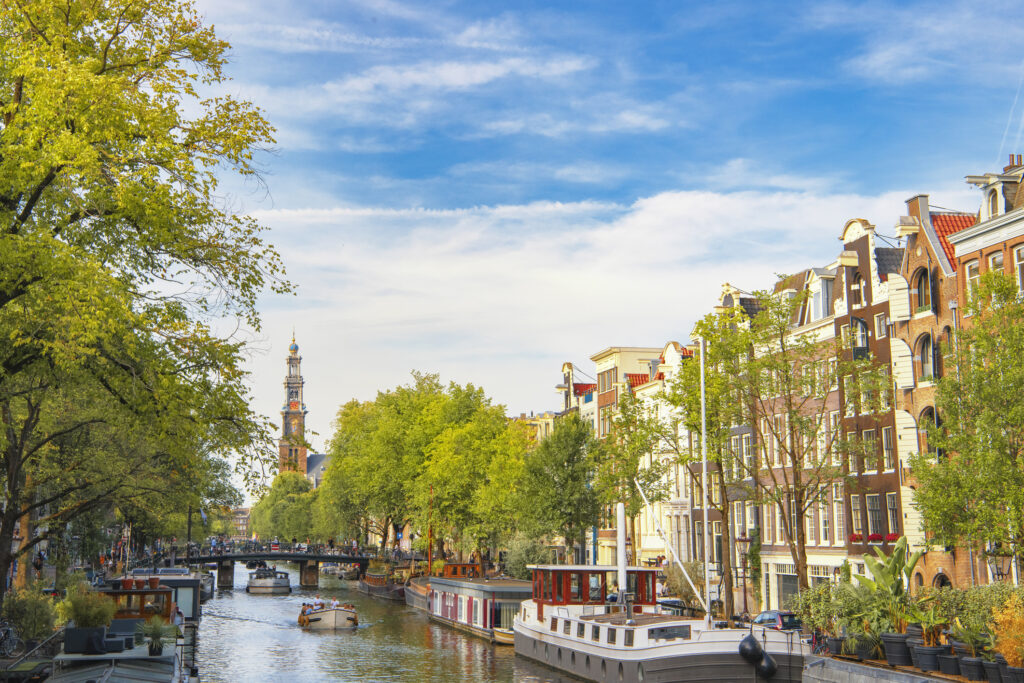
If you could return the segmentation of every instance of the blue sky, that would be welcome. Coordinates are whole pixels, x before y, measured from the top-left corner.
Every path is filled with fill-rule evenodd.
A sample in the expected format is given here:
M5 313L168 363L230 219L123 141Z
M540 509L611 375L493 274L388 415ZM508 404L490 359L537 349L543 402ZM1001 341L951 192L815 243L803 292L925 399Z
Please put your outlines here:
M889 235L909 196L924 191L937 205L974 210L976 200L962 176L1001 167L1005 153L1022 151L1021 53L1024 11L1020 3L467 2L200 0L200 11L233 46L227 91L256 101L278 130L276 149L262 158L270 193L228 185L234 203L266 224L299 289L297 297L265 297L265 329L253 335L254 396L259 410L273 415L280 407L283 356L294 325L303 351L310 421L323 443L338 405L407 380L410 369L440 372L444 379L480 384L512 412L555 409L560 362L570 360L588 369L588 356L607 346L685 342L695 318L707 311L725 280L747 289L768 286L774 274L831 261L844 221L863 216Z

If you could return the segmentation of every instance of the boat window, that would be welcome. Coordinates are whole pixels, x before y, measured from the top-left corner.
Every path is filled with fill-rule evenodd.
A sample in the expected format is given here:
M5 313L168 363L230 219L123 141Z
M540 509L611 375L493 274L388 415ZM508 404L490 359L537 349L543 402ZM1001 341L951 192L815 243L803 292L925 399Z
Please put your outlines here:
M578 573L574 573L570 575L570 598L574 601L581 601L583 597L582 594L582 575Z
M548 571L542 574L543 586L543 592L542 594L544 599L550 600L551 598L552 585L551 584L551 575Z
M675 626L652 628L648 630L648 635L650 639L655 640L690 639L691 635L690 625L679 625Z
M577 626L577 637L581 639L585 637L585 624L581 622Z
M550 626L550 630L553 631L557 631L557 627L558 621L557 617L551 617Z
M607 644L616 644L616 633L617 629L612 628L608 628L607 633Z
M563 602L563 582L564 574L560 572L554 574L553 585L553 602Z
M571 622L567 619L563 621L563 633L566 635L570 635L571 631Z
M634 643L634 629L626 629L624 635L624 645L627 647L632 647Z
M600 627L595 624L592 628L592 640L596 642L600 642Z

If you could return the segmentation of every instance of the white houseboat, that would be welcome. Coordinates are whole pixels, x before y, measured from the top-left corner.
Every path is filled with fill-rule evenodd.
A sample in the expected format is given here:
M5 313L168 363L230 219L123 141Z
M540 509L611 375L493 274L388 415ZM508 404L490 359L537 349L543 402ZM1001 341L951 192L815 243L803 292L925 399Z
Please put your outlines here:
M287 594L291 592L290 578L287 572L277 570L273 568L259 568L254 571L250 572L246 592L256 594Z
M508 631L523 600L531 595L531 582L508 578L457 578L433 577L430 582L430 618L434 620L487 639L493 642L505 642L494 631Z

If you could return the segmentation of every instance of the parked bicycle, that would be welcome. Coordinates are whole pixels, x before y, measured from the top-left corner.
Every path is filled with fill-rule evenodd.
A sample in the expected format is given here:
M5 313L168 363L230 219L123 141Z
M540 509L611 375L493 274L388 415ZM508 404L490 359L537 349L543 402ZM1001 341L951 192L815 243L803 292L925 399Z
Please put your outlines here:
M8 623L4 622L0 622L0 657L7 658L17 658L24 654L26 650L26 646L23 640L19 638L14 627Z

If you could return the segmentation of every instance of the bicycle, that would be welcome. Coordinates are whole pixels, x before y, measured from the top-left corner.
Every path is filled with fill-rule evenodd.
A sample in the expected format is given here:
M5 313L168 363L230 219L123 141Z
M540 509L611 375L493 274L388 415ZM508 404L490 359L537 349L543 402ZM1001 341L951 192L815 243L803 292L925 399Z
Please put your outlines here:
M827 640L824 634L818 631L814 631L812 638L808 641L812 648L813 654L818 655L829 654Z
M7 658L16 658L22 656L26 651L26 646L23 640L19 638L15 629L12 625L6 623L0 622L0 657Z

